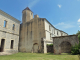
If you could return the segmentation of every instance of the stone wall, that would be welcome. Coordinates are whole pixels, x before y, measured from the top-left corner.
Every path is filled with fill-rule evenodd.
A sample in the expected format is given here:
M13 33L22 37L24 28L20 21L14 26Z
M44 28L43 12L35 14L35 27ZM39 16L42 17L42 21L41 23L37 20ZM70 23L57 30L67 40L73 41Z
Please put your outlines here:
M72 51L70 49L72 45L73 47L74 45L79 43L78 36L76 35L71 35L67 36L63 36L57 37L53 37L53 42L54 54L69 53Z

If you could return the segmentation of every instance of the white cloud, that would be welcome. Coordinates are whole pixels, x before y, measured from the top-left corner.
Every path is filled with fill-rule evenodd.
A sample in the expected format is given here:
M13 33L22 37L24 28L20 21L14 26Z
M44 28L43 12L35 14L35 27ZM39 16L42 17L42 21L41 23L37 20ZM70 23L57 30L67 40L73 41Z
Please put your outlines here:
M80 26L79 25L79 27L80 27Z
M80 22L80 18L79 17L78 22Z
M40 0L33 0L29 3L28 7L29 5L29 8L31 8L37 4Z
M58 3L58 7L61 8L62 6L63 5L59 5Z
M53 26L57 27L57 28L62 30L75 27L74 24L69 23L71 24L62 22L60 23L59 23Z

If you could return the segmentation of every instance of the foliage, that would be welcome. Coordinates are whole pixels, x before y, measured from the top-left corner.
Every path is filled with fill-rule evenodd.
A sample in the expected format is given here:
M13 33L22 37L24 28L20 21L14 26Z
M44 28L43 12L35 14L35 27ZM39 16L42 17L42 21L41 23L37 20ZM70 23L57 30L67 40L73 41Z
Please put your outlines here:
M80 34L78 35L79 41L80 43Z
M47 46L53 46L53 44L47 44Z
M79 52L80 46L80 33L79 29L77 33L76 33L78 36L79 40L79 44L74 44L76 45L71 47L71 52L73 55L78 54L80 54L80 50Z
M71 47L71 53L74 55L79 54L79 45L75 44L77 45Z
M80 31L78 30L79 31L75 34L80 35Z

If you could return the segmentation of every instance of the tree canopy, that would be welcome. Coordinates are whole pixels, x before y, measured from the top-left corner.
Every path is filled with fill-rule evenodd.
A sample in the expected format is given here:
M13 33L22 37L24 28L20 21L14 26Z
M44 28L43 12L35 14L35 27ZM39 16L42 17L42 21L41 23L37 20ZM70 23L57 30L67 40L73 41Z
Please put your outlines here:
M80 31L78 30L79 31L75 34L80 35Z

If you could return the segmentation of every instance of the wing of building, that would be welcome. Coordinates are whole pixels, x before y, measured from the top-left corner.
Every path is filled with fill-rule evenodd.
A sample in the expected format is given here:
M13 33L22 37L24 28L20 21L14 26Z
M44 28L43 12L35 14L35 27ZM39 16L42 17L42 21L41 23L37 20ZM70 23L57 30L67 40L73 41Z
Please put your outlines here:
M1 10L0 11L0 52L9 52L14 53L18 52L18 47L19 37L19 33L20 21L8 14Z
M50 44L53 43L52 37L59 36L63 36L68 35L68 34L62 31L55 28L47 19L43 18L39 18L38 14L37 16L36 14L33 19L33 13L28 7L26 8L22 11L22 23L20 27L20 35L19 50L21 52L35 52L33 53L38 52L44 52L45 50L45 48L43 48L45 43L43 45L43 42L41 41L45 40L46 42L46 44Z

